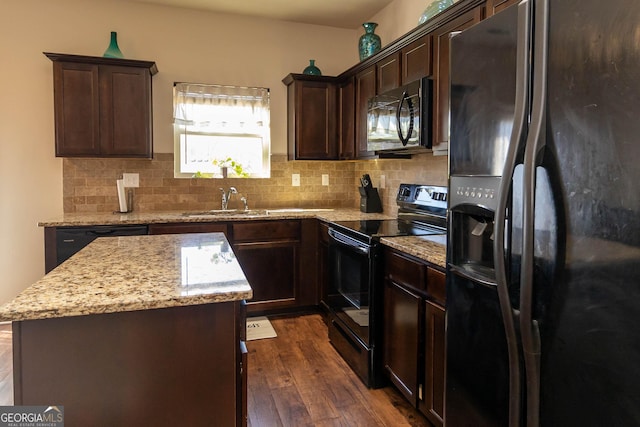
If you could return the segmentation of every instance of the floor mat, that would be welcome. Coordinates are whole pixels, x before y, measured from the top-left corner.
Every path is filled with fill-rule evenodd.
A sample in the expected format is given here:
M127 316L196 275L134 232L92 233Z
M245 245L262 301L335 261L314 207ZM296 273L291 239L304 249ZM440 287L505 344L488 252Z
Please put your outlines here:
M253 317L251 318L247 318L246 325L246 333L247 341L278 337L273 327L267 317Z

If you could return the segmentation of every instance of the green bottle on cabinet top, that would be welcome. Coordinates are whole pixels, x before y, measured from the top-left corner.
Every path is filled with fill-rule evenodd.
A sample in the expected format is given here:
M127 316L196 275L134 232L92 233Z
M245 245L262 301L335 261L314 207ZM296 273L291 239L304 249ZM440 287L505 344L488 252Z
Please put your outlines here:
M315 60L311 59L310 62L309 66L308 66L303 70L303 74L312 75L321 75L321 70L317 67L315 65Z
M108 47L105 51L103 55L103 57L119 58L123 58L124 57L118 46L117 37L117 32L111 31L110 43Z

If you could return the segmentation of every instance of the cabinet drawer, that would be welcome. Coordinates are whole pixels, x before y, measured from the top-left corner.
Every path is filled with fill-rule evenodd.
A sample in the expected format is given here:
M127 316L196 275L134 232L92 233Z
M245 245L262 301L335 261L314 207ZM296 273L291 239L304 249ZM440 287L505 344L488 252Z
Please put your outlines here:
M443 305L445 304L446 296L446 276L443 272L436 270L432 268L427 268L427 291L430 296L437 302Z
M298 240L300 237L300 221L250 221L252 222L232 223L232 234L234 242L245 241L271 240L278 239L291 239Z
M162 224L149 224L149 234L153 235L160 234L174 234L197 233L205 233L222 232L227 236L227 223L164 223Z
M424 292L427 288L427 283L426 266L422 264L418 263L395 252L387 251L385 258L385 270L389 279L394 282L402 285L411 287Z

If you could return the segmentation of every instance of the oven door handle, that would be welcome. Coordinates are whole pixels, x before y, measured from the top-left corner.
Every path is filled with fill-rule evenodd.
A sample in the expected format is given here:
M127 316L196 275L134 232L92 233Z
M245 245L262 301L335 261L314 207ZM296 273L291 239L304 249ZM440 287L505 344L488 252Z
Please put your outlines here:
M331 237L332 241L340 245L361 253L368 255L370 251L369 246L357 240L330 228L328 231L329 236Z

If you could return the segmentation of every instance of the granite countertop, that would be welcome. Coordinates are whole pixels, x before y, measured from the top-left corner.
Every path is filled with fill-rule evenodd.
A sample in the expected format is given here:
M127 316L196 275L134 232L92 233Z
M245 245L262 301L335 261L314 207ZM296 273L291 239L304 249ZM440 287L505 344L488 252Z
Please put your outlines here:
M381 238L381 243L385 245L421 259L443 268L446 268L446 235L437 235L435 236L413 236L391 237L385 237Z
M135 212L124 214L102 213L78 213L64 214L58 217L48 219L39 222L37 226L46 227L64 227L102 225L125 225L167 223L187 223L212 222L266 220L316 218L325 221L339 221L373 219L391 219L395 217L382 213L363 213L357 209L340 208L332 209L292 209L257 209L246 212L233 210L215 214L207 214L203 212L191 212L187 215L180 211L166 211L142 213Z
M364 213L355 208L330 208L310 209L285 208L281 209L255 209L248 212L238 211L230 211L222 214L208 215L204 214L199 215L194 211L189 216L180 211L171 211L159 212L118 214L104 213L65 214L59 217L39 222L38 226L47 227L63 227L105 225L125 225L167 223L187 223L210 222L269 220L313 218L328 222L375 219L393 219L397 217L384 213ZM404 237L382 238L382 243L389 246L444 268L446 264L446 240L441 236L427 236L425 237Z
M190 234L153 235L98 238L93 242L0 308L0 321L17 321L163 308L251 299L253 292L223 233Z

